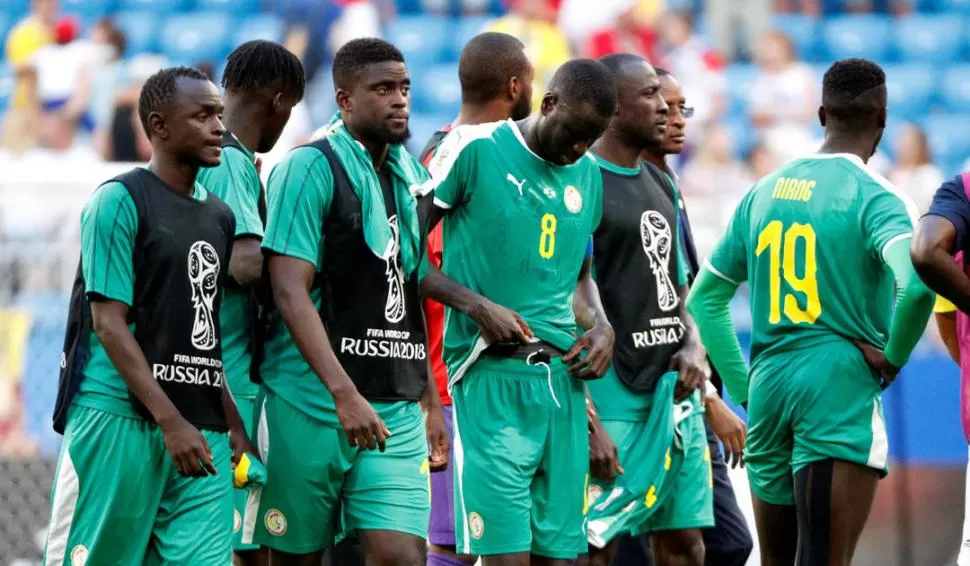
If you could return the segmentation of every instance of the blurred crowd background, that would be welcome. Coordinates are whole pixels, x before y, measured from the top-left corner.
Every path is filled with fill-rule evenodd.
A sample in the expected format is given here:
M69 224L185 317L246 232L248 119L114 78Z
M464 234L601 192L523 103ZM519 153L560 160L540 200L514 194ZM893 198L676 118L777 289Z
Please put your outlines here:
M536 69L536 103L557 66L569 59L632 51L677 76L695 113L687 125L688 150L674 161L702 255L722 232L738 200L754 181L791 157L815 149L822 136L816 117L823 71L836 59L861 55L883 64L888 76L891 120L872 166L902 188L924 211L941 180L970 166L970 0L0 0L0 41L4 47L0 73L0 539L0 566L36 564L47 518L50 477L60 440L49 427L70 287L78 257L78 212L97 184L150 157L150 148L136 116L137 91L146 78L162 67L177 64L197 66L219 81L227 52L244 41L257 38L282 42L302 58L310 86L273 153L263 156L263 176L291 148L302 143L336 111L329 65L338 47L357 36L381 36L403 51L412 77L411 149L420 150L431 133L453 119L461 102L456 60L466 40L483 30L503 31L521 38ZM857 564L888 566L937 566L953 564L962 518L963 470L968 450L959 428L956 368L945 356L932 325L903 378L887 393L886 408L896 468L882 488ZM747 340L746 297L740 295L735 306L741 339Z

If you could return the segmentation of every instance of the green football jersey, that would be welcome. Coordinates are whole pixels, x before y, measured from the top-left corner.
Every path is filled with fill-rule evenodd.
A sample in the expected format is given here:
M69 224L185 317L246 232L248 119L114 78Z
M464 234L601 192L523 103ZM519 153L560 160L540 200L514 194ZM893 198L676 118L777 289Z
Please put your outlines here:
M496 303L520 313L537 337L564 351L575 341L576 321L572 309L572 298L590 236L599 224L602 212L602 176L596 163L589 154L569 166L554 165L538 157L527 146L515 121L456 127L444 140L429 165L436 205L453 210L443 219L443 272L462 285ZM459 380L467 367L486 346L475 322L449 308L446 312L442 353L452 382Z
M200 169L197 181L220 198L232 209L236 219L236 238L249 237L259 239L263 238L263 225L258 212L258 201L262 188L253 155L233 146L224 146L222 152L221 163L218 167ZM233 395L238 398L254 399L258 392L258 386L250 380L250 366L252 361L250 300L248 291L235 286L227 286L224 293L220 315L223 360L226 378Z
M894 277L882 258L887 246L911 236L917 213L915 204L890 182L867 167L857 156L846 154L817 154L793 161L759 181L741 201L722 240L714 248L706 266L717 275L735 284L748 280L752 318L751 360L756 365L760 356L838 342L848 338L860 339L881 348L886 344L894 301Z

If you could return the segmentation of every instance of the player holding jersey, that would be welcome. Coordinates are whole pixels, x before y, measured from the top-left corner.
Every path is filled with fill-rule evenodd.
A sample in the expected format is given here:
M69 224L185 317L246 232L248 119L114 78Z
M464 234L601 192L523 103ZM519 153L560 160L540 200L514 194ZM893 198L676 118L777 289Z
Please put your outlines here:
M797 564L849 564L868 515L880 477L886 476L888 448L880 391L891 383L919 340L933 305L933 295L920 281L909 258L909 245L917 209L908 197L866 166L884 131L887 114L885 74L877 64L861 59L847 59L834 63L825 74L819 118L827 133L819 153L795 160L758 182L740 203L727 230L695 282L688 303L710 356L734 399L747 403L750 425L745 457L753 494L763 565L774 566ZM742 281L749 281L752 315L751 369L749 374L728 312L729 301Z
M443 273L431 270L421 283L425 293L448 306L444 339L444 357L451 382L455 425L455 492L456 540L458 553L484 555L486 565L563 564L586 552L584 495L587 478L588 435L584 388L578 378L593 378L605 372L611 355L612 333L583 265L588 242L601 217L602 179L594 160L583 155L609 124L617 106L614 79L608 68L593 60L574 60L563 65L557 72L537 114L521 122L508 121L456 128L446 137L429 165L434 179L425 189L435 189L431 226L443 215ZM577 339L571 301L574 292L586 293L597 314L595 327ZM588 357L575 360L584 349Z

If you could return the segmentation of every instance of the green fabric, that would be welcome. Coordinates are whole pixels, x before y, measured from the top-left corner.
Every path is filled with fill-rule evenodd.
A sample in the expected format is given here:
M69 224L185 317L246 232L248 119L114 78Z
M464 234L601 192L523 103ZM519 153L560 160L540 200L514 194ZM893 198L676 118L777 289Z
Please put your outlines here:
M232 547L234 551L247 550L253 550L259 547L251 543L243 544L243 526L246 522L249 515L256 513L258 509L246 509L251 490L247 488L233 490L234 502ZM255 421L256 399L240 398L234 394L236 404L248 435L256 443L256 437L254 425ZM263 463L251 470L257 474L263 474L257 478L259 485L265 485L266 473Z
M374 254L385 260L394 252L393 237L382 195L381 185L370 154L348 131L338 113L329 122L326 135L337 156L353 183L353 187L361 202L365 240ZM422 254L420 248L421 237L415 197L411 192L429 178L426 170L407 150L403 144L389 145L386 165L390 169L396 204L402 268L406 276L410 276L418 265Z
M903 367L922 336L932 311L936 296L920 279L913 266L910 254L910 238L895 241L885 251L885 259L894 276L896 283L896 302L888 337L884 352L888 361L897 367Z
M684 229L681 212L682 210L682 201L679 187L675 180L665 171L660 169L662 177L669 183L673 196L675 209L677 214L676 233L676 239L678 278L677 284L680 286L688 285L691 275L691 268L688 262L686 251L683 247L685 241L682 235L682 230Z
M740 343L731 318L729 304L739 286L716 275L705 265L701 270L694 282L687 300L687 310L694 321L709 358L719 374L732 399L737 403L744 403L748 397L748 368L743 355Z
M654 394L645 394L630 390L622 381L616 372L615 367L611 364L606 373L601 379L587 381L586 384L601 420L611 420L633 422L645 421L649 417L654 398Z

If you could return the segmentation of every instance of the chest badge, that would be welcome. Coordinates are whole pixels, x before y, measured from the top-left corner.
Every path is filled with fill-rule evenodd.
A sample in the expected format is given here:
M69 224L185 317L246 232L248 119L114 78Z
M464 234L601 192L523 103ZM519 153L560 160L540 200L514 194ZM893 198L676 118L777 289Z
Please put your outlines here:
M564 202L567 209L568 210L573 213L578 213L582 208L583 204L581 195L577 188L569 184L564 191Z

